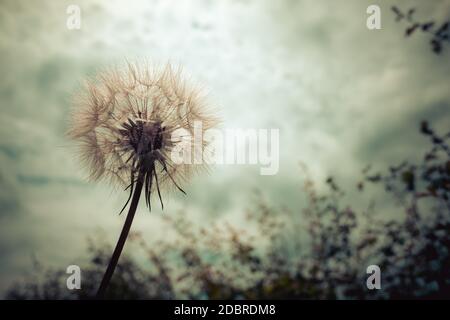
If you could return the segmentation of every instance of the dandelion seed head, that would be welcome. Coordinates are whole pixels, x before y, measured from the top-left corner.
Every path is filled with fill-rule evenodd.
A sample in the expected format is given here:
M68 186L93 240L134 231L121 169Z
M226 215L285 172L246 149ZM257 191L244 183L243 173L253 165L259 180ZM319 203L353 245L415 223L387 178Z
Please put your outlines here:
M171 152L178 142L172 140L172 134L175 130L183 129L190 133L190 139L194 138L194 123L201 123L203 132L215 126L217 122L201 93L182 78L181 70L175 70L169 65L161 69L129 63L124 70L113 69L102 72L93 79L87 81L80 93L76 96L68 136L78 143L80 159L89 171L89 178L94 181L104 179L123 186L131 186L140 173L146 175L146 191L149 195L158 187L166 190L184 183L196 171L204 169L205 164L196 165L184 163L174 163L171 159ZM196 152L204 153L209 146L204 142Z

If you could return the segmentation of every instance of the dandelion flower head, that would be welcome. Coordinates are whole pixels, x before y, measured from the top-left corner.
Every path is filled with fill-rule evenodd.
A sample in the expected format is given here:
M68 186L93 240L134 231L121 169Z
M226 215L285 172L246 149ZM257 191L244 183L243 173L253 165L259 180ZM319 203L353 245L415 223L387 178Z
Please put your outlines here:
M156 190L162 203L160 190L175 187L183 192L180 186L196 171L205 166L186 163L177 163L171 160L172 149L186 137L174 141L171 136L175 130L182 129L188 133L187 139L194 139L194 123L201 123L201 131L208 130L217 123L199 90L187 83L182 77L180 70L175 70L169 65L161 69L129 63L124 70L113 69L102 72L87 82L81 92L76 96L68 136L78 142L80 159L89 170L89 178L94 181L105 179L123 186L132 190L139 178L144 180L147 205L150 205L150 195ZM207 144L202 142L201 148L206 150Z

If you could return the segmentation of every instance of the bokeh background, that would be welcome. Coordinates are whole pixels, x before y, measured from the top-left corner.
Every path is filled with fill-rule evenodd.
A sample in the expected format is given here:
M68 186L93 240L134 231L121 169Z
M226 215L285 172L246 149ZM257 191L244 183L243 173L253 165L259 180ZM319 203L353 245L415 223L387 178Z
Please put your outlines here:
M242 225L244 210L251 206L253 189L259 189L272 207L296 208L302 205L303 197L300 191L303 179L298 161L304 162L314 177L321 181L332 172L343 185L351 185L367 164L383 168L389 163L415 157L426 141L416 130L421 120L427 119L438 129L448 129L450 118L450 49L437 56L431 52L427 35L421 34L405 39L404 28L396 22L390 8L394 4L418 8L418 17L437 20L447 19L450 13L450 1L376 1L382 10L382 30L366 29L366 8L375 1L346 0L342 1L284 0L185 1L175 0L129 1L2 1L0 5L0 208L0 294L14 282L32 272L35 261L64 270L69 264L78 264L86 249L87 237L102 233L111 243L118 237L125 216L117 215L128 195L103 183L95 184L85 181L86 172L80 165L64 133L67 128L71 97L85 78L108 66L125 64L125 60L149 60L157 64L169 61L183 66L185 72L205 88L211 102L220 110L224 128L280 128L280 170L276 176L259 176L259 166L225 165L212 167L209 174L197 177L186 188L188 197L173 195L162 214L157 205L150 214L143 205L139 209L132 228L151 240L165 237L167 233L161 222L161 216L183 211L194 223L207 225L222 220ZM81 6L81 30L68 30L66 8L71 4ZM388 204L382 214L391 214ZM355 195L354 202L361 200Z

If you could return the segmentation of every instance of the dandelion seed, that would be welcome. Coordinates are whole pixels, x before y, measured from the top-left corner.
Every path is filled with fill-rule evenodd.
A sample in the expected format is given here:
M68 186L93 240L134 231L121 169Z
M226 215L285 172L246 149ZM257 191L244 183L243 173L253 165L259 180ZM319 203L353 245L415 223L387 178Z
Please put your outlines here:
M67 135L79 144L81 161L87 166L90 173L89 178L94 181L105 179L121 186L128 192L129 196L121 212L131 203L123 229L98 293L98 298L103 296L116 266L130 229L142 190L144 192L146 204L151 210L151 196L156 194L163 209L163 191L174 188L185 194L182 186L196 170L200 169L204 166L172 162L170 156L172 151L180 142L171 140L174 130L183 129L193 135L195 123L201 122L203 132L218 123L206 106L198 90L190 86L182 79L180 70L175 70L169 65L161 70L129 63L124 71L114 69L102 73L94 79L87 82L85 89L76 99L71 125ZM203 144L200 153L206 149L207 145Z

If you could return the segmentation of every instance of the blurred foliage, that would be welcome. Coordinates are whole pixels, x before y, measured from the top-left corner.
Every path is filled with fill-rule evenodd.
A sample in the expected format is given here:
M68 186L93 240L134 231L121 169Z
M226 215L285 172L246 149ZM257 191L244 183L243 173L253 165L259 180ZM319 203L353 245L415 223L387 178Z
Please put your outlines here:
M436 54L440 54L444 48L444 44L450 42L450 20L445 21L440 23L436 21L432 20L421 22L415 19L416 8L412 8L405 12L395 6L391 8L396 17L396 22L404 22L408 25L405 31L405 36L408 37L417 31L420 31L427 34L431 35L430 43L432 51Z
M370 167L365 168L355 190L361 197L367 188L379 188L394 200L396 216L390 219L375 213L376 207L371 200L365 210L355 209L345 201L345 193L333 177L327 178L322 192L309 177L306 167L302 166L306 175L304 190L308 200L306 207L297 213L269 208L261 194L257 193L257 207L246 213L246 223L240 228L225 222L217 222L207 228L198 226L182 215L176 217L166 216L167 230L175 235L149 245L137 232L131 235L128 246L135 246L136 257L122 256L106 297L112 299L172 299L177 298L200 299L365 299L450 298L450 199L450 150L448 144L450 133L440 136L424 121L421 125L421 133L430 139L430 147L419 163L404 162L383 172L373 172ZM91 240L89 248L90 262L82 267L82 290L66 290L67 273L39 268L42 274L27 282L19 283L10 289L5 298L12 299L89 299L94 295L112 250L109 246ZM382 273L382 290L368 290L366 286L366 267L372 264L380 265Z

